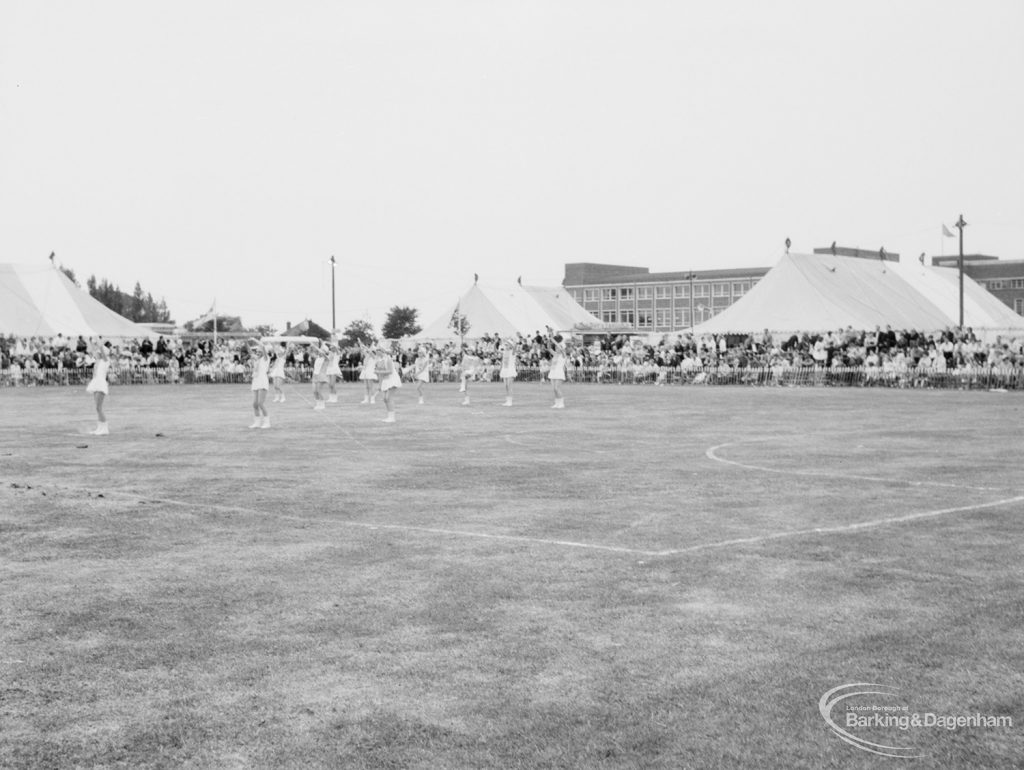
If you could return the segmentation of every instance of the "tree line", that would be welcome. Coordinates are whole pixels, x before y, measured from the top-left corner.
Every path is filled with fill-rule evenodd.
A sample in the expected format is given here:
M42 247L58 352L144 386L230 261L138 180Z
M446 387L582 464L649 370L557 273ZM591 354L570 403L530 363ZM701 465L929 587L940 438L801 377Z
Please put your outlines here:
M106 279L98 279L92 274L86 281L86 288L91 296L113 311L134 322L157 323L173 323L170 313L163 298L155 300L150 292L145 292L137 281L131 294L127 293ZM73 269L61 265L60 269L76 286L80 286Z
M396 305L391 307L381 328L381 337L385 339L397 339L418 334L422 328L417 321L418 311L414 308ZM338 343L343 347L353 347L363 344L370 344L377 338L372 323L364 319L357 319L350 322L339 335Z
M157 301L137 281L131 295L105 279L98 279L92 274L85 283L90 295L110 309L134 322L161 323L174 323L163 298ZM390 308L381 330L381 336L386 339L398 339L419 333L422 327L417 322L418 310L410 307L397 305ZM369 344L375 337L372 322L360 319L351 322L343 331L338 340L343 345ZM217 315L217 331L244 331L245 327L239 317ZM73 269L61 265L60 270L77 286L81 286ZM196 331L213 331L214 320L210 317L205 323L191 330ZM262 335L270 334L272 329L262 326L252 330Z

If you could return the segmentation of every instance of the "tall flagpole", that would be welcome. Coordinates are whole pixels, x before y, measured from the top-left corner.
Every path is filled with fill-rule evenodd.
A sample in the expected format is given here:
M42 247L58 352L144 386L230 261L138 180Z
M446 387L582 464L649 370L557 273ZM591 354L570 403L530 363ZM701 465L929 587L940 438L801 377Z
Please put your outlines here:
M215 349L217 345L217 321L216 302L215 298L213 305L213 343Z

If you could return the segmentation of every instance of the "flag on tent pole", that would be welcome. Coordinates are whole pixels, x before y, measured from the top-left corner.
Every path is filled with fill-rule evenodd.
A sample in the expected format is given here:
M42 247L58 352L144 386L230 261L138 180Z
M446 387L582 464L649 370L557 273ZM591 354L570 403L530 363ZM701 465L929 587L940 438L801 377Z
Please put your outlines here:
M944 258L945 255L945 238L952 238L956 236L954 234L943 222L941 226L943 239L940 239L941 253Z

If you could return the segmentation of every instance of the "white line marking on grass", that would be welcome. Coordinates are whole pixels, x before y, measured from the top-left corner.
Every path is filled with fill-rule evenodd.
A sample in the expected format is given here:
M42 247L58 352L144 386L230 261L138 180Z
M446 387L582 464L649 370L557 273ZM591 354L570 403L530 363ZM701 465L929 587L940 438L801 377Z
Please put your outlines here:
M757 543L771 540L815 534L840 534L857 530L878 527L926 518L942 516L947 514L968 512L1006 505L1024 501L1024 496L1016 496L991 502L910 514L838 526L814 528L780 532L746 538L740 538L697 545L679 549L673 549L657 552L657 556L670 556L707 549Z
M310 518L276 513L243 506L187 501L141 495L133 492L118 490L97 490L79 487L48 485L49 487L66 491L85 492L125 498L138 502L163 504L187 508L194 508L269 517L279 520L292 521L304 524L324 524L373 530L390 530L454 536L577 548L647 556L659 555L657 551L582 542L480 532L397 524L366 522L338 519Z
M675 556L704 550L759 543L788 538L819 534L840 534L950 514L969 512L1024 502L1024 495L983 503L896 516L844 525L809 528L699 544L675 549L651 550L553 539L397 524L365 522L348 520L300 517L241 506L204 502L196 502L145 496L133 492L117 490L100 491L86 488L55 485L45 485L51 488L70 491L94 493L131 499L138 502L163 504L180 507L256 515L305 524L324 524L373 530L385 530L465 537L510 542L516 542L655 557Z
M343 521L337 523L347 526L356 526L372 529L386 529L448 535L462 537L472 537L517 542L524 542L545 545L549 545L650 556L658 555L654 551L579 542L509 535L413 526L409 525L375 524L360 522Z
M725 447L734 446L745 442L728 442L711 447L705 453L708 458L714 461L735 466L746 469L778 474L878 482L916 486L927 486L982 491L997 491L1007 489L1006 487L992 487L974 486L931 481L919 481L894 478L804 470L780 469L743 463L718 456L717 451Z

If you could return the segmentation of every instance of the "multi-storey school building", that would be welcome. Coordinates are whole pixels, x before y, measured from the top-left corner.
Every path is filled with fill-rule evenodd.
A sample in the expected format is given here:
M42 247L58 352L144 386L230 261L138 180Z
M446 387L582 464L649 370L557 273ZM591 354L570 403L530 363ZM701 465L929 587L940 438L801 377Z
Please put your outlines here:
M585 263L566 263L563 285L582 306L606 324L638 332L667 332L687 329L717 314L744 295L768 271L768 267L652 273L647 267Z

